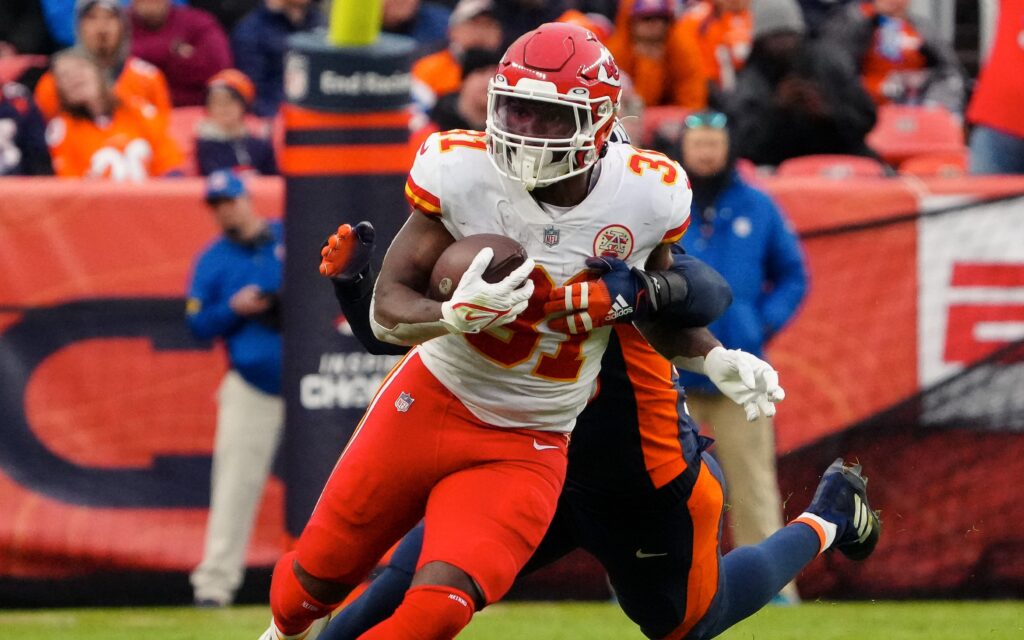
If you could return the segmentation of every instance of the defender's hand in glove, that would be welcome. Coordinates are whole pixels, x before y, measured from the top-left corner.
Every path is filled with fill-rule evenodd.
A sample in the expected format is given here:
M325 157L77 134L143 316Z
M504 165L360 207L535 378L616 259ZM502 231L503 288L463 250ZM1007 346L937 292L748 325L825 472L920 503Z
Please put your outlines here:
M760 413L767 417L775 416L776 411L774 403L782 401L785 396L784 390L779 386L778 373L766 362L742 350L728 350L718 345L706 355L704 361L704 372L723 394L744 408L748 421L755 421Z
M498 283L487 283L482 276L493 257L493 250L487 246L477 254L461 278L458 286L453 293L451 299L441 304L442 316L441 323L452 333L477 333L485 329L503 326L513 321L527 308L528 302L534 290L534 283L528 277L534 267L534 260L527 258L523 264Z
M544 308L550 329L573 334L588 332L595 328L614 323L629 322L645 317L648 312L646 285L641 272L631 268L622 260L613 258L591 257L586 260L586 266L596 278L558 288L552 291Z
M374 247L375 231L371 223L364 221L354 226L347 224L341 224L336 232L328 238L321 251L322 260L319 267L320 273L328 277L343 279L350 279L360 274L368 265Z

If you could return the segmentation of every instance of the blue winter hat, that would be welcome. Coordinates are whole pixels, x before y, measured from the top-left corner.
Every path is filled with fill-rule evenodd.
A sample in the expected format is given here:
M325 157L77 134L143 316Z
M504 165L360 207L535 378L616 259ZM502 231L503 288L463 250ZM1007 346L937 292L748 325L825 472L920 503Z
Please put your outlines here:
M123 8L118 0L77 0L74 4L75 10L75 19L78 20L95 5L100 5L113 12L119 16L123 16Z
M234 199L245 196L247 192L244 184L238 174L231 170L225 169L212 172L208 177L206 183L206 192L205 199L209 203L219 200Z

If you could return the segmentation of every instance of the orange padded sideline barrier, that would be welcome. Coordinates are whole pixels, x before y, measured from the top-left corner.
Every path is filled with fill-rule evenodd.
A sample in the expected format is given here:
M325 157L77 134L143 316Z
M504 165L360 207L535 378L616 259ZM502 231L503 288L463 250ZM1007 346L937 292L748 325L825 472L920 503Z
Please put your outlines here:
M0 519L0 580L81 578L97 571L189 571L200 558L206 515L205 491L214 426L214 393L225 363L217 350L190 341L184 329L182 298L194 257L218 232L202 200L201 179L155 181L139 185L47 179L0 179L0 442L0 512L10 516ZM902 400L918 388L918 263L921 225L911 217L923 207L1024 192L1024 178L831 180L815 178L768 178L763 183L799 231L813 235L804 242L812 277L809 296L794 322L770 346L769 354L788 392L777 419L780 452L811 443ZM274 480L264 498L248 557L250 567L268 567L278 556L284 531L282 483ZM257 209L273 217L283 211L283 180L265 177L249 182ZM833 236L829 230L844 225L863 230ZM872 227L895 217L906 217L901 224Z

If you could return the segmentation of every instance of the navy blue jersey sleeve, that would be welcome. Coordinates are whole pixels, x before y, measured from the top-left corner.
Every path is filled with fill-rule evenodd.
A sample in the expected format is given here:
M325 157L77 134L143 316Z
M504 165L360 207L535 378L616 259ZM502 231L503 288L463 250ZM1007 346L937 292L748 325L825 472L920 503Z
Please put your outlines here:
M732 291L727 281L716 270L700 260L687 254L676 244L672 250L673 265L667 270L652 271L646 274L647 289L656 310L651 319L659 325L689 328L705 327L723 314L732 301Z
M673 265L669 271L682 277L688 285L687 295L681 300L675 302L676 307L674 313L685 327L705 327L721 316L732 302L732 291L730 286L721 274L706 263L681 251L673 251Z
M368 267L357 282L347 282L336 278L332 279L336 298L353 334L360 342L368 352L374 355L404 355L410 347L382 342L374 336L370 322L370 307L376 274Z

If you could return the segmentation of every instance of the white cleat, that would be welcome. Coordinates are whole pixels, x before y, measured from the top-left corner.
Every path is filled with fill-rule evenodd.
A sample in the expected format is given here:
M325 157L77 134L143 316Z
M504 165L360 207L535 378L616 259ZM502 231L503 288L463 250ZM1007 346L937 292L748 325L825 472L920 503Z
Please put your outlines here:
M314 621L309 628L299 634L291 635L286 635L279 630L272 619L270 626L259 638L259 640L315 640L326 627L331 619L332 615L328 615Z
M276 640L280 637L277 632L276 626L272 620L270 627L260 636L258 640Z

